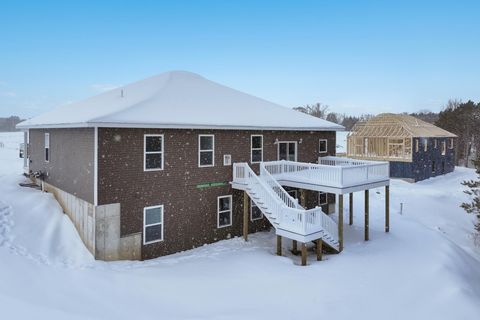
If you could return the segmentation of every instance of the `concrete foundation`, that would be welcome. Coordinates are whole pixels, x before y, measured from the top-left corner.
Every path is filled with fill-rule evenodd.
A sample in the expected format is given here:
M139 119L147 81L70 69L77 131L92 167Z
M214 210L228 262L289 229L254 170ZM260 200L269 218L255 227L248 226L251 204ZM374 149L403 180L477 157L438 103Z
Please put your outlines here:
M72 221L87 249L94 255L95 259L107 261L122 260L137 260L141 259L141 251L142 237L141 233L133 234L126 237L120 237L120 217L121 209L119 203L97 206L90 203L47 183L43 182L43 187L44 191L52 193L55 197L64 211Z

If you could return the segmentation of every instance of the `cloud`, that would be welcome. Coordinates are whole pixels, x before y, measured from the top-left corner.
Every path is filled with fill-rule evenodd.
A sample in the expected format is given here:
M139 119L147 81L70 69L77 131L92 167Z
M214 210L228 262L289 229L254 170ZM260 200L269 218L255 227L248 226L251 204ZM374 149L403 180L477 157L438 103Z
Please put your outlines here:
M118 85L110 84L93 84L89 87L96 92L103 92L112 90L118 87Z

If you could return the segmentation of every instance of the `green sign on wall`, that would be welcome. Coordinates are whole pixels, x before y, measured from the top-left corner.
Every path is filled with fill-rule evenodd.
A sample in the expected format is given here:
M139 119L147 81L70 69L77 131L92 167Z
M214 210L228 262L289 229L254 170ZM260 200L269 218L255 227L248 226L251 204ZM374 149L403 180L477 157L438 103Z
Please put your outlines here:
M198 184L196 187L196 188L201 189L212 187L216 187L229 185L228 184L228 182L211 182L207 183Z

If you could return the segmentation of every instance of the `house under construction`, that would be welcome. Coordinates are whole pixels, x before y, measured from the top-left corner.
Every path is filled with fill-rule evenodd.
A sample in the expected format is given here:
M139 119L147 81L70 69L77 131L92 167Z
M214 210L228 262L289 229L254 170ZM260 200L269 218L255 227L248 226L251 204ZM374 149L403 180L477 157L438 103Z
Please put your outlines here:
M407 179L415 182L453 171L455 164L455 135L434 125L421 120L409 115L384 113L366 121L357 123L347 138L347 156L355 159L390 161L390 176Z

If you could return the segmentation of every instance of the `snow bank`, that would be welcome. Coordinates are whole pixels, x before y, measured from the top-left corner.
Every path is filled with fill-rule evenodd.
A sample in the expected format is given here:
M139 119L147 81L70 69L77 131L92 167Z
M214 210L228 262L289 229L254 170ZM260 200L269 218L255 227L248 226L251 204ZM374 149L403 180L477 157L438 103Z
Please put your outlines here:
M14 165L11 173L0 178L0 318L9 319L252 319L476 319L480 313L480 255L468 235L472 228L472 216L468 216L457 205L466 198L459 181L476 177L473 170L458 168L454 173L415 184L394 180L391 186L391 233L384 233L384 196L382 190L371 191L371 241L363 242L362 193L355 194L353 226L345 225L346 244L344 252L338 255L326 255L326 261L317 262L310 251L308 267L299 267L299 258L286 251L291 244L284 241L284 257L275 256L275 237L271 232L251 235L249 242L236 238L170 256L143 262L121 262L107 263L94 260L82 244L73 226L50 194L19 187L21 167ZM3 148L0 159L14 159L4 154L17 151ZM400 202L404 209L400 215Z

